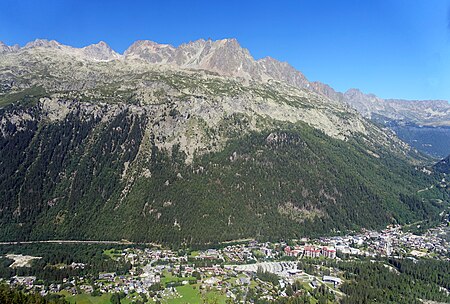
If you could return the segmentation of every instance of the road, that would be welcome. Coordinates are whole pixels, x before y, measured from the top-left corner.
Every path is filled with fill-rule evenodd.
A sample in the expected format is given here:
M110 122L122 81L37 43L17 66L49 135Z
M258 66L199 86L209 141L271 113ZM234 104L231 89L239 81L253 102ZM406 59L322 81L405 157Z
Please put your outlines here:
M142 244L150 246L161 247L161 245L154 243L136 243L124 240L122 241L109 241L87 240L38 240L36 241L18 241L4 242L0 242L0 245L8 245L29 244L47 243L66 244L104 244L121 245Z

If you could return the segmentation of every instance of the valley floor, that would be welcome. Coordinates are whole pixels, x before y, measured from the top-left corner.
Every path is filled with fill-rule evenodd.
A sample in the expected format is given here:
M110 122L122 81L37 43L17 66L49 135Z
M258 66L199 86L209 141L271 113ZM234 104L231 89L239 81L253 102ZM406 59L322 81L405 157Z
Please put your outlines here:
M30 293L38 293L45 297L59 297L62 302L82 304L121 303L125 304L153 302L158 303L291 303L295 298L302 303L354 303L359 297L384 302L389 297L393 301L385 303L413 303L424 300L450 302L450 254L449 249L450 229L448 220L436 227L415 234L400 226L388 227L382 231L366 231L360 234L271 243L248 240L227 243L203 250L171 250L144 244L134 244L124 241L86 241L64 240L25 242L5 242L0 244L0 274L4 283ZM385 294L383 284L391 284L389 292ZM413 293L406 292L411 288L415 288Z

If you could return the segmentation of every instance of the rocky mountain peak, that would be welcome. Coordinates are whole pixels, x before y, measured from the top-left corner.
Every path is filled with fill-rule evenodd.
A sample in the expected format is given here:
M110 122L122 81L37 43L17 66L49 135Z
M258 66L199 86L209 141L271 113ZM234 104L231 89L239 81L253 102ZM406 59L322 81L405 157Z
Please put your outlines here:
M90 58L92 59L99 60L109 60L116 59L120 57L120 55L111 49L111 48L108 44L103 41L98 42L100 43L90 45L83 48L82 49L85 55Z
M255 76L256 63L248 50L240 46L236 39L224 39L211 42L207 42L199 58L200 68L214 71L229 76L250 77Z
M224 39L218 40L214 42L214 43L223 47L234 49L241 50L241 49L246 51L247 50L242 48L242 47L237 40L238 39L232 38L226 38ZM211 41L210 39L209 41Z
M281 62L270 57L257 60L253 58L248 49L242 47L235 38L228 38L220 40L201 39L182 44L177 47L167 44L162 44L148 40L139 40L135 42L121 55L117 53L104 41L81 48L76 48L63 45L54 40L40 39L27 43L23 49L39 48L39 52L45 52L45 48L60 51L65 55L80 57L85 59L105 61L117 59L138 59L151 64L166 64L182 68L208 70L224 76L243 78L248 80L265 81L272 79L301 88L310 88L310 84L304 75L286 62ZM19 50L19 46L11 47L0 43L0 53L4 53Z
M61 48L62 44L54 40L41 39L37 39L33 41L26 44L24 48L26 49L31 48L35 48L39 47L46 48Z
M345 93L344 91L344 95L349 97L354 96L360 96L364 95L364 93L358 89L356 88L352 88L348 89Z
M159 44L155 42L147 40L138 40L131 45L124 53L125 58L137 58L142 59L150 63L161 63L168 62L171 57L172 59L175 49L173 46L166 44Z
M14 52L19 50L20 48L18 44L12 45L14 46L9 46L1 41L0 42L0 54L5 53Z
M327 84L325 84L321 82L316 81L314 82L310 82L310 89L311 89L316 92L329 98L330 100L340 102L344 102L344 98L345 98L343 93L335 91L332 87Z
M260 67L268 77L275 79L300 88L309 88L310 84L304 75L288 63L279 61L271 57L265 57L257 61L257 62Z
M373 113L380 109L384 107L384 100L372 94L366 94L355 88L353 88L346 91L343 95L346 103L347 103L354 108L363 115L370 118Z
M270 56L265 56L267 57L264 57L258 60L257 61L261 63L276 63L274 62L284 63L282 62L277 60Z
M75 48L63 45L54 40L38 39L28 43L21 50L36 49L35 56L40 56L50 50L55 52L52 56L59 54L63 56L76 57L84 60L99 61L106 61L118 59L143 61L139 64L157 64L166 65L183 69L196 69L210 71L223 76L265 82L272 80L279 81L298 88L307 89L326 97L331 101L344 103L349 105L366 117L371 118L373 113L394 119L403 119L424 125L450 125L450 105L445 101L423 101L407 102L403 100L383 99L371 94L366 94L358 89L349 89L344 93L338 92L328 85L320 82L311 82L299 71L288 63L279 61L271 57L255 60L247 49L241 46L235 38L227 38L222 40L200 39L182 44L177 47L148 40L139 40L135 42L121 55L117 53L104 41L81 48ZM19 45L9 46L4 43L0 43L0 54L15 52L21 53Z
M160 48L167 47L169 46L173 48L172 46L165 44L160 44L153 41L147 40L136 40L124 53L124 55L127 55L139 52L146 49L150 49L155 50Z
M182 44L176 48L170 45L157 43L145 40L137 41L126 50L124 54L126 58L138 58L147 62L157 64L171 64L182 68L199 69L213 71L225 76L237 77L262 81L273 79L293 85L302 88L309 88L309 83L304 75L286 62L281 62L270 57L257 60L253 58L248 49L242 47L235 38L226 38L221 40L201 39Z
M373 94L366 94L360 90L355 88L354 88L347 90L344 94L344 96L347 100L352 101L360 101L366 103L382 103L384 100L380 98Z

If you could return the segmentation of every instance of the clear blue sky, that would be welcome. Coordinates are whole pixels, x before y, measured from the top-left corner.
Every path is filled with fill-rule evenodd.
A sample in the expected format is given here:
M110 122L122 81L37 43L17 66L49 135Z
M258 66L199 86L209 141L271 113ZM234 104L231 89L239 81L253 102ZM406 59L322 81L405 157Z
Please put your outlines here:
M201 38L217 39L235 37L257 59L268 55L277 59L288 62L305 74L308 79L323 81L341 92L353 87L386 98L428 99L450 99L450 0L371 0L249 1L242 0L204 1L122 1L68 0L48 1L0 0L0 40L8 44L23 44L37 38L55 39L62 43L79 47L105 40L117 52L123 52L134 40L145 39L176 45Z

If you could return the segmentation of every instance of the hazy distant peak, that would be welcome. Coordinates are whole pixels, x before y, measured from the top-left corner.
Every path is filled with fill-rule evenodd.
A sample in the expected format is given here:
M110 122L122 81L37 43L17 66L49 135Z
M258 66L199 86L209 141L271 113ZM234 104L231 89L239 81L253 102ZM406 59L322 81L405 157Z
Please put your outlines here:
M348 95L360 95L365 94L362 91L356 88L351 88L349 89L343 94Z
M37 39L35 40L27 43L24 48L26 49L29 48L43 47L46 48L59 48L63 45L58 42L54 40L41 39Z

